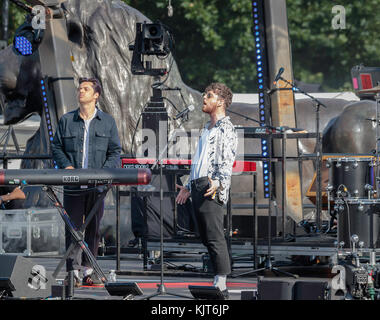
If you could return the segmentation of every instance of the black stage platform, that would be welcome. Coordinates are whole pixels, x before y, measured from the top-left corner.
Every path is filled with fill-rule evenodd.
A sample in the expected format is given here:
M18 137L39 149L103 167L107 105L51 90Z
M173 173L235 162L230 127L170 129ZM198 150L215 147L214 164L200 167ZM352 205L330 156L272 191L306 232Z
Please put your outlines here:
M136 299L144 299L144 297L157 292L157 285L160 284L160 271L143 271L142 258L135 254L122 254L122 257L120 266L121 272L117 272L117 282L136 282L143 291L143 296L136 297ZM190 285L208 286L212 285L213 276L200 272L191 272L172 270L165 270L164 275L164 283L167 290L174 293L183 295L192 296L187 287ZM114 296L110 296L104 287L104 285L90 287L85 285L79 288L75 288L74 295L74 299L118 300L122 300L122 297ZM257 284L257 277L245 277L241 279L228 279L228 287L231 300L241 300L241 291L252 291L256 290ZM29 257L35 263L44 266L49 273L54 271L59 262L59 257ZM185 258L181 257L173 257L168 259L168 265L191 265L200 270L203 263L195 261L189 257ZM108 275L111 270L115 270L116 264L114 257L98 257L97 261L105 274ZM151 300L186 300L186 299L173 296L160 295ZM62 283L66 275L63 269L57 276L57 282Z
M333 255L336 250L333 246L333 238L324 239L313 237L307 237L303 239L298 239L294 242L287 242L273 241L272 252L279 255L277 259L272 260L273 265L285 271L298 275L300 280L311 280L316 279L330 281L333 276L327 259L321 257ZM192 297L188 285L205 286L212 286L213 274L205 272L204 265L202 258L206 250L199 242L195 241L180 242L177 240L165 241L164 246L164 283L167 290L173 293ZM144 269L143 256L138 248L129 248L125 250L134 253L122 253L120 257L120 268L117 272L117 282L136 282L143 292L142 296L135 297L139 300L158 291L156 286L160 284L160 269L158 252L159 248L159 241L148 242L148 250L154 255L148 259L148 266ZM244 243L232 241L233 270L227 281L229 293L229 300L243 300L247 293L254 294L257 290L258 276L270 279L282 280L289 279L277 275L271 271L265 271L258 274L253 273L241 276L240 274L253 270L252 255L252 246L251 242ZM92 287L86 286L75 288L74 299L109 300L120 300L124 297L110 296L105 287L101 285ZM49 272L53 272L60 261L60 256L28 257L26 258L44 267ZM117 261L115 256L100 256L97 260L103 272L107 275L117 267ZM158 295L151 300L186 300L185 298L168 295ZM259 241L258 250L262 259L267 250L265 243ZM62 283L67 273L62 269L57 276L57 282ZM319 260L314 258L320 256Z

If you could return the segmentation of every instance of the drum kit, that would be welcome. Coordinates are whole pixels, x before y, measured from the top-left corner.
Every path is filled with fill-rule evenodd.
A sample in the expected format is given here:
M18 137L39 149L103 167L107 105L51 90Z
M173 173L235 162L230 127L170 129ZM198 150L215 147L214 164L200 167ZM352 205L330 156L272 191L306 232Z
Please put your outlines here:
M380 247L379 231L380 227L380 197L378 197L377 179L378 175L377 170L380 166L379 158L374 156L349 156L345 155L342 157L328 158L326 166L329 170L329 181L326 189L330 209L330 202L334 203L330 214L337 217L337 260L333 270L339 266L345 268L343 273L337 275L343 283L343 291L345 299L363 299L380 300L380 266L376 260L376 253ZM365 253L369 254L366 259Z
M380 200L377 196L375 172L376 162L376 157L364 157L347 156L340 158L328 158L326 165L329 170L329 182L327 188L328 199L334 203L332 215L337 216L337 240L346 248L351 247L351 240L353 235L357 236L359 240L359 246L365 248L377 248L379 241L379 230Z
M352 248L352 242L358 243L359 247L374 250L380 247L380 192L379 188L380 150L379 146L380 130L379 126L380 114L380 85L369 89L364 89L358 92L360 94L369 94L375 97L376 103L376 156L342 155L337 158L328 158L326 165L329 169L329 181L326 189L328 197L328 203L330 209L330 202L334 203L333 210L330 210L330 214L337 217L337 238L338 242L342 248Z

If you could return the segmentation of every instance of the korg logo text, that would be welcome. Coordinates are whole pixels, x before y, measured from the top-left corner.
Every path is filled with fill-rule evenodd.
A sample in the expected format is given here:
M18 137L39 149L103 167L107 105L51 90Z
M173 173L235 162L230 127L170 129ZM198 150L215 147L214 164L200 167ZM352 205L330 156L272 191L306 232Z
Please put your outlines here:
M79 182L79 176L63 176L63 182L66 183L72 183Z

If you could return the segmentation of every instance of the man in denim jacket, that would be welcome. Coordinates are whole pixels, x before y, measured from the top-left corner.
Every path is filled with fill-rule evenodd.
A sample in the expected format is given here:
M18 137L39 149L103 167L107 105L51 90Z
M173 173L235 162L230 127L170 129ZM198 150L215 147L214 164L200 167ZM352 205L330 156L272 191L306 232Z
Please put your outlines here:
M66 169L90 168L94 169L107 168L116 168L120 166L120 156L121 148L116 123L113 117L96 108L96 104L101 92L101 86L97 79L80 78L79 82L78 97L80 108L74 111L67 113L61 117L51 146L54 160L59 168ZM89 214L100 193L96 188L65 186L64 191L64 206L75 226L78 230L82 226L84 218ZM68 271L74 270L76 287L80 285L79 270L83 268L83 285L89 285L102 283L94 274L86 255L82 254L82 250L77 246L68 257L66 265ZM99 228L104 209L104 202L103 200L85 231L85 241L96 258L100 237ZM72 240L69 232L66 230L66 248L70 246Z
M202 111L210 115L210 120L204 127L195 153L193 157L189 182L185 187L177 185L180 191L176 199L177 204L184 204L191 195L194 210L202 242L207 248L214 271L214 286L218 287L227 298L228 296L226 281L227 276L231 271L231 264L224 231L224 223L225 205L228 200L228 193L231 182L232 168L236 157L237 141L236 131L230 120L226 115L226 110L232 102L232 91L222 83L212 83L206 89L204 94Z

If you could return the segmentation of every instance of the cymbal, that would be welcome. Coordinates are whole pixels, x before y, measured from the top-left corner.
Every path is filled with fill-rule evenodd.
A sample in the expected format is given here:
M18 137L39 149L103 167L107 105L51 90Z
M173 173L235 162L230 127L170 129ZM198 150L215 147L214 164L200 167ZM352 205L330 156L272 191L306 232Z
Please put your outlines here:
M376 86L372 88L360 90L358 92L359 94L364 93L364 94L367 93L380 93L380 85L378 86Z

